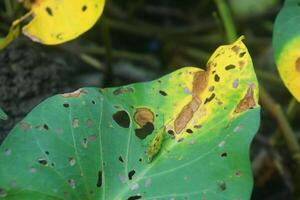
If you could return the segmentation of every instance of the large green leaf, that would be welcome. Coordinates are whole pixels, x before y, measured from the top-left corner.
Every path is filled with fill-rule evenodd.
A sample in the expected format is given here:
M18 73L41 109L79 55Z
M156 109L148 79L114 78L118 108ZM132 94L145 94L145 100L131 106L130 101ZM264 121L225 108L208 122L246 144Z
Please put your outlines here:
M281 77L283 81L292 94L300 101L300 38L300 23L299 25L300 17L300 4L298 0L286 0L284 6L277 17L275 23L273 37L273 45L275 54L275 58L278 70Z
M242 41L238 40L235 44L220 47L212 56L209 62L207 71L191 67L181 69L158 80L115 88L102 89L92 88L84 88L70 94L58 95L47 100L37 107L22 121L15 127L0 148L0 196L4 199L40 200L79 199L123 200L148 199L249 199L252 188L252 177L249 160L249 145L259 125L258 85L249 54Z

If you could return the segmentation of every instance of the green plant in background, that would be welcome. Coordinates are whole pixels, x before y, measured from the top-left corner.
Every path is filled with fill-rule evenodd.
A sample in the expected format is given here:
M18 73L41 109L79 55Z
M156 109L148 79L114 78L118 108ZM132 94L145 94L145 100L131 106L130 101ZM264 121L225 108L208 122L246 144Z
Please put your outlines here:
M24 0L25 7L31 10L22 17L14 21L9 33L7 37L0 40L0 49L4 48L17 37L21 32L30 38L34 41L49 45L60 44L76 38L91 28L95 24L102 14L105 3L105 0L80 0L64 1L42 0L31 1L29 0ZM25 26L21 27L23 23L27 23Z
M240 39L231 45L219 47L208 62L206 71L192 67L183 68L152 82L134 84L116 88L84 88L72 93L54 96L38 106L13 129L0 148L0 199L40 199L112 199L117 200L132 199L202 199L250 199L252 187L252 176L249 159L249 145L259 126L260 110L258 103L258 85L250 56L244 44Z
M0 120L7 120L8 117L4 111L0 108Z
M300 101L300 27L299 23L300 19L300 4L298 0L286 0L284 5L282 9L276 19L275 24L273 36L273 40L274 54L279 73L282 79L286 86L298 101Z

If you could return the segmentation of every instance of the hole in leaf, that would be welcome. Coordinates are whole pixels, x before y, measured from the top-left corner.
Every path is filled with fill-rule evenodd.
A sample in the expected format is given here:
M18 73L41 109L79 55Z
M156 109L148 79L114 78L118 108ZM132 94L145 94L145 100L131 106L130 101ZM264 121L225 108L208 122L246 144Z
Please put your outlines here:
M193 132L193 130L191 129L187 129L186 132L190 134L194 133Z
M92 99L92 104L96 105L95 104L97 103L93 100Z
M243 56L247 53L245 52L241 52L239 55L240 58L245 57Z
M50 7L46 7L46 11L49 16L53 16L53 12L51 8Z
M47 166L48 163L46 159L40 158L39 160L38 158L38 163L44 166Z
M46 124L44 124L43 127L43 129L48 130L49 130L49 126Z
M69 108L69 104L68 103L64 103L63 106L63 107L68 108Z
M131 170L128 174L129 181L130 179L131 181L135 173L135 170Z
M102 174L103 176L101 169L98 173L98 177L97 184L96 183L97 187L101 187L102 185Z
M219 82L220 80L220 78L218 74L217 73L214 77L215 82Z
M127 199L128 200L137 200L142 198L142 196L138 195L134 195L136 196L132 196Z
M136 129L135 128L135 133L138 138L143 140L144 139L149 135L152 134L153 130L154 130L154 126L153 123L149 122L147 122L142 128Z
M160 90L159 93L163 96L167 96L168 94L164 91Z
M226 158L228 156L227 152L225 152L221 154L221 156L222 158Z
M125 111L119 111L114 114L113 115L113 120L120 126L124 128L129 128L130 124L130 118L127 112Z
M231 64L229 66L228 64L225 68L225 70L228 70L226 71L230 70L235 69L236 66Z
M124 163L124 161L122 157L123 156L119 156L119 161L122 163Z
M215 97L215 93L212 93L210 97L206 98L205 102L203 103L206 104L212 101Z
M82 8L82 10L84 13L87 9L87 6L85 4Z
M170 134L172 136L176 135L175 134L173 130L169 130L167 131L169 135Z

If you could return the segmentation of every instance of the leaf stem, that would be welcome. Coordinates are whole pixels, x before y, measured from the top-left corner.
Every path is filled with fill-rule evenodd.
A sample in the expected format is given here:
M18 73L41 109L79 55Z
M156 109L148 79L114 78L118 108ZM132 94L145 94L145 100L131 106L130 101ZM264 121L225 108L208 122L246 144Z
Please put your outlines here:
M227 41L230 43L234 42L237 38L237 32L232 16L229 8L225 1L226 0L215 0L215 4L216 4L221 18L224 25L225 30L227 38Z
M287 118L284 113L281 107L270 95L263 87L264 86L260 86L260 98L262 106L270 112L270 113L277 122L282 135L285 140L287 144L288 149L296 161L298 161L297 157L299 156L300 152L300 146L298 142L295 134L289 123ZM292 109L294 108L289 108Z

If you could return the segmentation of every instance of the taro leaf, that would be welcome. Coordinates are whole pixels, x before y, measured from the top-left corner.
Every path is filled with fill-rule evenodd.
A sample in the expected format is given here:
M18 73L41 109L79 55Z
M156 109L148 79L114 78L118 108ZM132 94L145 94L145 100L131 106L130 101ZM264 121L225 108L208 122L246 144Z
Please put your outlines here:
M0 120L7 120L8 118L8 117L4 111L0 108Z
M69 0L65 1L49 0L24 0L25 7L30 8L30 11L24 16L14 22L13 27L22 22L27 24L22 28L22 32L34 41L49 45L60 44L76 38L82 34L87 31L95 24L102 14L105 2L105 0Z
M84 88L70 94L58 95L47 100L37 107L22 121L15 127L0 148L0 195L5 199L39 200L52 199L100 199L104 200L167 199L249 199L252 188L252 177L249 160L249 145L259 125L258 85L249 54L242 41L238 40L235 44L218 48L209 61L207 71L191 67L181 69L152 82L140 83L117 88L100 89L94 88Z
M284 6L277 17L274 28L273 39L273 45L275 53L275 58L278 70L281 77L286 86L298 101L300 101L300 23L299 25L300 17L300 5L298 0L286 0Z

